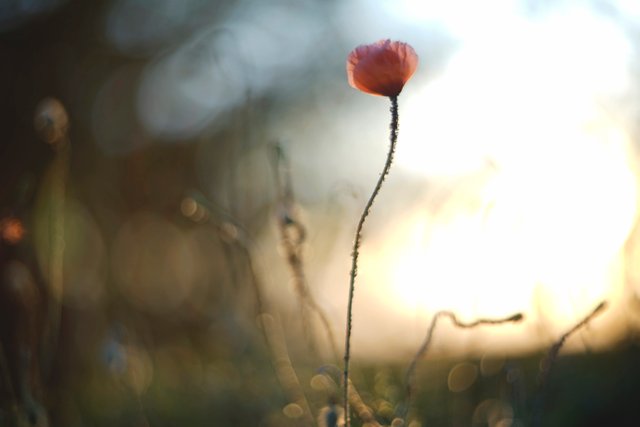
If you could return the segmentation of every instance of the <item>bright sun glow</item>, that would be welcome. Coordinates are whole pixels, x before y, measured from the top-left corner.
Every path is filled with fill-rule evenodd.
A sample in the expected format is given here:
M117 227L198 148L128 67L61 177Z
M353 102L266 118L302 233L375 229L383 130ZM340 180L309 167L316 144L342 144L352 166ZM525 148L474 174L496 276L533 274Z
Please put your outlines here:
M606 297L609 292L617 258L635 219L636 193L634 173L625 162L623 140L612 134L605 145L601 136L582 139L582 152L571 160L570 165L532 163L530 167L499 170L486 177L481 185L462 185L437 214L425 215L425 209L418 209L408 218L393 247L400 248L387 255L395 259L391 281L403 304L426 310L454 309L467 316L504 316L520 310L531 313L536 294L542 292L546 297L544 315L559 321L571 321Z
M461 46L442 75L433 76L424 88L409 87L401 100L401 127L396 166L434 179L467 177L439 211L418 205L406 218L401 230L393 230L393 242L386 241L372 264L391 259L394 266L381 291L395 293L403 306L428 311L453 309L466 316L501 316L520 311L553 319L560 324L572 323L604 298L610 298L613 284L617 279L619 254L636 218L636 172L629 157L630 144L623 129L604 113L598 99L624 92L628 83L627 66L630 48L622 33L604 19L582 9L566 10L536 21L523 19L510 9L501 12L498 26L509 27L509 35L498 34L488 21L485 33L477 26L456 34L461 40ZM450 21L453 30L465 27L457 21ZM448 19L447 10L441 10L439 19ZM413 20L422 13L412 9Z

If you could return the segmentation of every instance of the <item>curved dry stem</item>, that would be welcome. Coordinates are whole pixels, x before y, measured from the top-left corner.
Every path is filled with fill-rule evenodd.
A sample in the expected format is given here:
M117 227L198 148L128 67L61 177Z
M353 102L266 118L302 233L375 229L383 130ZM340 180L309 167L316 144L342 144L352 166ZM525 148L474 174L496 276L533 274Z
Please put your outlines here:
M551 368L557 357L561 348L569 337L578 330L586 325L596 316L602 312L607 306L606 301L603 301L584 318L570 329L569 331L564 334L553 344L543 362L541 365L541 370L539 374L538 380L540 387L544 386L551 370Z
M419 349L416 353L409 366L405 375L405 403L404 407L399 415L406 423L406 419L413 397L416 367L418 363L424 356L428 350L431 344L435 328L440 317L448 317L457 328L468 329L483 325L495 325L512 322L517 322L523 320L523 315L519 313L510 316L506 318L498 319L478 319L472 322L461 322L454 313L450 311L439 311L433 317L431 322L425 339Z
M310 407L295 369L290 358L286 341L284 337L284 332L278 319L272 315L266 313L261 315L259 320L261 324L268 342L272 355L273 363L278 380L291 402L297 404L302 408L304 425L310 426L314 426L314 421Z
M357 226L353 248L348 301L345 346L344 361L343 384L344 389L343 396L343 402L345 418L345 426L350 427L349 404L348 398L349 394L349 374L350 352L350 345L352 326L352 313L355 285L355 279L357 275L357 266L363 226L373 204L390 169L395 151L398 133L398 108L397 97L390 97L391 102L390 145L385 165L382 172L379 177L375 187L364 209Z
M213 223L220 233L226 235L227 243L229 247L239 251L245 261L249 276L249 280L253 288L256 306L256 319L260 327L279 384L289 400L299 405L303 409L302 421L304 426L313 426L314 422L310 406L296 372L291 361L285 337L280 322L270 311L263 290L263 285L256 271L251 251L254 243L246 229L227 212L215 205L201 194L194 192L189 198L207 212L206 219ZM229 262L232 274L234 269L233 262ZM230 236L227 230L230 226L233 230Z
M333 357L337 359L339 354L335 337L326 313L313 297L308 285L304 267L303 246L306 236L306 231L304 226L296 217L293 206L295 202L293 192L291 173L288 161L281 146L277 144L274 147L273 168L277 193L282 210L278 219L278 226L281 242L289 268L291 272L293 285L299 300L303 326L310 340L311 350L315 353L315 345L311 335L309 321L306 313L308 309L316 313L325 331Z

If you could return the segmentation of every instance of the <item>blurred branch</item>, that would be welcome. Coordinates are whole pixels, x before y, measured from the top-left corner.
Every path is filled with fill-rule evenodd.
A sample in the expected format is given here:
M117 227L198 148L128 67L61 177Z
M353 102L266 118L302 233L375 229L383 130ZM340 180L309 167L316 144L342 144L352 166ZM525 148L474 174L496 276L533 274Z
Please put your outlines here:
M372 427L381 427L375 418L371 409L365 404L357 390L349 378L349 391L348 395L350 406L353 408L365 425Z
M382 427L375 418L373 411L363 400L357 389L349 378L349 392L348 397L350 406L355 410L359 417L367 426L374 427ZM333 382L336 388L341 381L342 373L339 368L333 365L325 365L317 371L324 375Z
M197 215L201 222L204 217L216 227L224 242L228 242L238 249L244 257L254 291L256 302L257 319L273 364L279 384L290 401L299 405L303 412L305 425L313 426L314 422L309 405L290 359L282 328L269 312L264 295L261 281L255 269L250 248L254 244L246 229L233 219L229 213L205 198L202 194L193 191L187 200L198 205L189 212L198 212L199 209L205 211Z
M45 325L43 336L46 350L42 352L44 358L45 370L48 371L57 348L61 316L61 309L64 289L65 209L71 152L71 145L68 134L69 124L69 117L62 103L54 98L44 98L35 109L34 126L41 139L53 148L55 156L50 167L49 178L50 187L49 202L49 220L48 224L49 234L48 270L47 281L51 296L48 300L48 312L49 320Z
M261 315L260 322L268 341L272 353L273 361L278 379L291 401L297 404L302 410L305 424L310 426L314 425L314 421L310 407L290 358L281 324L271 315L266 313Z
M285 258L290 269L294 286L299 300L303 324L313 344L313 338L309 328L308 319L306 314L307 308L317 314L325 330L334 359L337 360L339 356L336 340L326 313L318 304L309 290L305 273L303 259L303 246L306 236L306 229L296 217L294 210L295 199L293 194L292 181L289 162L281 146L276 143L273 147L274 154L272 159L278 200L280 211L277 217L281 243L285 252Z
M196 191L191 191L187 197L183 200L183 206L186 204L195 205L191 208L187 209L182 209L184 215L195 222L211 222L216 228L222 241L233 246L241 253L245 260L254 294L256 302L256 314L258 317L264 313L268 312L262 288L262 284L256 272L251 254L251 247L254 243L246 229L237 221L232 216L232 215L221 207L213 203L200 193ZM235 275L232 271L233 280L236 280ZM226 251L228 258L230 254ZM232 260L227 260L232 264Z
M523 315L518 313L508 317L500 319L479 319L472 322L461 322L454 313L450 311L439 311L433 317L431 322L425 339L412 360L407 370L405 377L405 404L399 409L399 418L401 418L406 422L407 415L414 396L417 364L424 357L431 345L436 325L441 317L448 317L457 328L468 329L483 325L495 325L513 322L518 322L523 319Z

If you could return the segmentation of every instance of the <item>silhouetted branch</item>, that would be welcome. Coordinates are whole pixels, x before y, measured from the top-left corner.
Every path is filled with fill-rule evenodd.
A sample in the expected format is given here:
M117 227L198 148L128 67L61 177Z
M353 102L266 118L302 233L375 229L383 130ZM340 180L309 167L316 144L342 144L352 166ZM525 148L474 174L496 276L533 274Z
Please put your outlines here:
M538 377L538 396L535 403L533 426L536 427L541 425L544 393L551 370L553 365L557 359L559 352L569 337L574 333L586 325L594 318L607 308L607 302L603 301L597 306L584 318L576 324L568 331L564 334L552 345L547 354L540 364L540 371Z
M406 421L406 417L413 398L414 390L415 374L418 362L424 357L430 347L435 329L439 319L442 317L448 317L456 327L467 329L476 327L482 325L495 325L513 322L520 322L524 316L520 313L515 314L506 318L498 319L479 319L472 322L461 322L454 313L450 311L439 311L433 317L431 322L425 339L412 360L407 370L405 377L405 391L406 395L404 408L400 412L400 417Z

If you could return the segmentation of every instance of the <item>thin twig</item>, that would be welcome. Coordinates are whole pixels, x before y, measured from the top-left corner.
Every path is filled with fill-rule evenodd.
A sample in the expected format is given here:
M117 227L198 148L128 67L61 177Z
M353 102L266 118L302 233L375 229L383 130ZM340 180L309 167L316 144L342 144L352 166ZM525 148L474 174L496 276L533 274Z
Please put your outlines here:
M543 401L544 394L550 373L553 365L557 359L559 353L568 338L577 331L588 324L594 318L605 310L608 304L606 301L602 301L584 318L576 324L568 331L561 336L550 348L547 354L540 364L540 371L538 377L538 395L536 399L533 417L534 417L532 425L537 426L541 425Z
M363 226L373 204L390 169L393 159L398 133L398 109L397 96L390 97L391 102L390 145L385 164L382 172L379 177L375 187L364 209L357 226L355 236L352 254L352 263L350 275L345 344L343 385L344 389L343 396L343 402L345 418L345 426L350 427L349 404L348 400L349 392L349 378L350 346L352 327L352 313L355 285L355 279L357 275L357 266Z
M248 231L232 214L220 206L214 203L201 193L197 191L191 191L185 199L198 207L192 211L197 212L203 211L204 213L195 218L185 214L190 219L196 222L202 223L209 222L213 224L222 238L222 242L226 243L223 247L227 260L230 264L230 271L231 279L234 284L238 281L238 276L235 272L233 260L233 254L227 250L227 247L232 247L240 251L246 262L256 302L256 315L258 316L267 310L263 294L262 286L254 267L250 248L255 244Z
M330 345L333 357L337 360L339 354L335 337L327 315L314 298L308 286L303 261L302 245L306 236L306 229L296 217L293 207L294 199L290 169L285 153L279 145L274 145L273 167L276 187L282 211L278 218L278 226L287 262L291 271L294 285L299 299L304 322L306 318L305 312L307 308L316 313L324 328Z
M289 165L282 148L276 143L274 150L272 169L273 171L279 210L277 217L277 223L285 259L291 272L294 290L297 295L303 333L310 347L310 354L318 354L311 330L307 307L307 301L310 295L306 282L306 276L304 271L302 255L302 247L306 237L306 228L296 219L294 209L294 199Z
M406 417L413 399L414 390L415 374L418 362L422 359L430 347L434 332L436 326L440 317L448 317L457 328L468 329L483 325L496 325L506 323L522 321L523 317L522 313L518 313L505 318L497 319L478 319L472 322L461 322L454 313L450 311L439 311L433 317L431 322L425 339L412 360L405 375L405 404L399 415L406 423Z
M556 360L559 352L569 337L578 330L588 324L593 318L601 313L607 306L607 302L603 301L591 311L588 315L575 325L567 332L560 337L550 348L541 366L541 370L539 374L538 380L540 387L544 386L549 376L553 364Z

